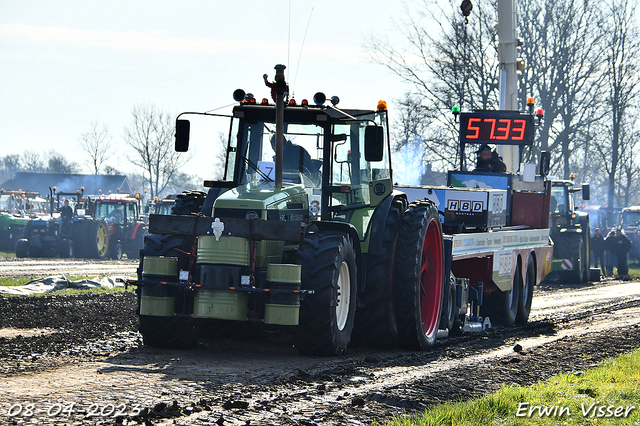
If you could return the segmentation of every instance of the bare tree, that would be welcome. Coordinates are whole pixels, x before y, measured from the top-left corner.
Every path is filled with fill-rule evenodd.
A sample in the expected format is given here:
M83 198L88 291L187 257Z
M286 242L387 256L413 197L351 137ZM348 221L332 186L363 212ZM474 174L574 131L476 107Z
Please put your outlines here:
M90 129L88 132L82 133L79 139L80 147L89 155L88 164L94 174L99 174L102 168L104 163L108 161L113 154L111 150L112 137L108 125L104 124L101 127L95 119L90 124Z
M19 154L8 154L1 158L0 159L0 182L10 179L21 169L21 160Z
M608 162L608 184L607 201L610 206L614 206L614 200L616 185L616 177L622 157L633 158L625 150L625 146L636 146L634 139L630 135L626 144L623 138L624 134L631 135L631 129L624 127L637 123L628 119L628 113L639 93L640 83L637 76L639 69L638 62L640 58L640 42L637 23L634 19L637 5L626 0L612 0L608 5L610 14L606 48L608 52L606 73L608 93L607 104L610 115L610 141L605 139L605 148L601 150L604 162ZM624 166L628 175L634 162L632 161Z
M496 57L495 30L492 26L496 19L495 5L489 0L480 0L474 11L478 10L476 18L466 23L457 6L452 4L450 9L443 9L439 4L425 0L421 2L417 10L411 10L406 6L406 19L396 27L408 44L404 45L394 44L383 38L371 38L366 46L372 61L385 66L413 87L415 96L409 95L398 101L402 116L398 124L403 128L394 134L396 149L408 140L406 133L414 125L418 114L422 116L425 123L421 126L429 131L419 135L425 143L425 161L434 163L439 168L448 168L455 164L458 146L457 141L458 128L450 109L454 106L470 109L487 109L498 105L498 73ZM416 107L418 111L412 111L410 105Z
M154 106L137 105L132 108L132 120L129 126L125 128L125 142L136 152L134 156L130 159L131 163L140 168L145 179L149 184L152 198L162 192L172 181L176 177L179 169L190 160L190 155L186 153L179 153L174 150L174 119L167 113L159 110Z
M71 174L78 173L80 168L78 164L72 161L67 160L65 156L51 149L47 154L45 159L46 163L46 167L41 172L53 173L62 174Z
M35 173L43 172L45 168L45 164L42 159L40 153L33 151L27 150L22 153L21 159L22 171L26 172Z
M602 60L603 20L601 12L595 3L589 1L565 0L518 1L519 11L518 30L525 42L521 52L527 66L521 78L521 89L523 93L527 92L537 100L538 104L545 112L545 116L538 130L539 149L532 150L535 156L541 149L552 153L552 169L567 178L572 171L572 155L580 150L586 139L586 130L597 117L598 106L601 99L602 75L600 67Z

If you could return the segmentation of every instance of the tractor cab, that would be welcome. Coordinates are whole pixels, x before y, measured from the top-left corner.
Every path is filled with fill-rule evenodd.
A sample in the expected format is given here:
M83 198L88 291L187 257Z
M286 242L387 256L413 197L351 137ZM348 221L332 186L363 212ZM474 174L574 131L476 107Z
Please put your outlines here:
M337 108L338 97L332 98L331 105L325 105L326 96L318 92L314 98L317 105L311 105L304 99L299 105L292 99L283 108L283 131L282 184L276 183L276 108L264 98L259 104L251 94L243 95L240 104L236 106L230 119L230 137L226 150L222 178L215 181L206 181L204 185L221 189L211 211L203 211L206 215L224 218L259 219L309 222L315 220L348 222L355 226L363 239L373 208L392 192L386 104L381 100L376 110L342 110ZM176 150L187 150L190 126L189 113L183 113L177 119Z

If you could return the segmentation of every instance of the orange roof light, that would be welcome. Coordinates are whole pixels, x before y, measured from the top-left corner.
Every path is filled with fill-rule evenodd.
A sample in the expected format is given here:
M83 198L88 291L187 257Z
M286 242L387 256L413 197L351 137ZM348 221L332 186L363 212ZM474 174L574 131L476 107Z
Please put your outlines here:
M529 97L527 100L527 105L531 107L535 106L534 105L534 99L533 97Z
M387 105L386 101L382 100L380 100L377 105L377 111L387 111Z

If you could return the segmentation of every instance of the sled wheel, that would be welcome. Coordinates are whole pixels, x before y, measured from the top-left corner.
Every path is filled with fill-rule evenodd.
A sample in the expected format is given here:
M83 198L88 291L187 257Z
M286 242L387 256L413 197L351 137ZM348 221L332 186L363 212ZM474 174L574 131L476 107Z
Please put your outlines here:
M455 277L451 274L448 281L445 285L445 289L443 293L440 324L440 329L446 329L452 332L458 320L458 309L456 305L456 286Z
M482 316L488 316L493 324L505 326L509 327L514 325L518 311L518 306L520 302L520 294L522 287L521 266L519 261L518 265L513 276L511 289L507 291L501 291L499 290L485 296L481 311Z
M529 255L527 263L527 268L525 274L525 280L524 284L521 288L516 319L516 324L522 325L527 323L530 314L535 283L536 281L536 265L533 256Z

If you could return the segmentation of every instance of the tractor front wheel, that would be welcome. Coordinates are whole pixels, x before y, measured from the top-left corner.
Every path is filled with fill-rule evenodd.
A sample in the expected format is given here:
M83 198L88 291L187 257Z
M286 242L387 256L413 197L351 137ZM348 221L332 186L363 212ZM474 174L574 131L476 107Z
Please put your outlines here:
M330 356L340 355L344 353L350 341L354 323L356 301L357 279L356 256L351 238L345 234L333 234L311 233L305 239L297 252L298 262L302 267L302 288L312 290L314 294L306 296L301 302L299 324L296 331L295 344L301 354L308 354Z
M396 267L396 284L395 295L396 317L400 342L407 348L413 350L426 350L434 345L440 320L443 292L443 245L440 218L435 204L428 200L420 200L410 204L409 209L405 212L400 239L403 243L399 246Z
M20 239L16 241L15 251L16 253L16 257L21 258L29 257L30 255L30 244L29 240L25 239Z
M73 241L66 238L61 241L58 250L59 248L59 254L61 258L73 258L74 256L74 248Z
M189 318L179 317L164 317L158 316L140 315L139 320L139 330L143 337L143 344L151 347L164 348L185 349L197 345L197 338L198 334L197 329L193 320Z

